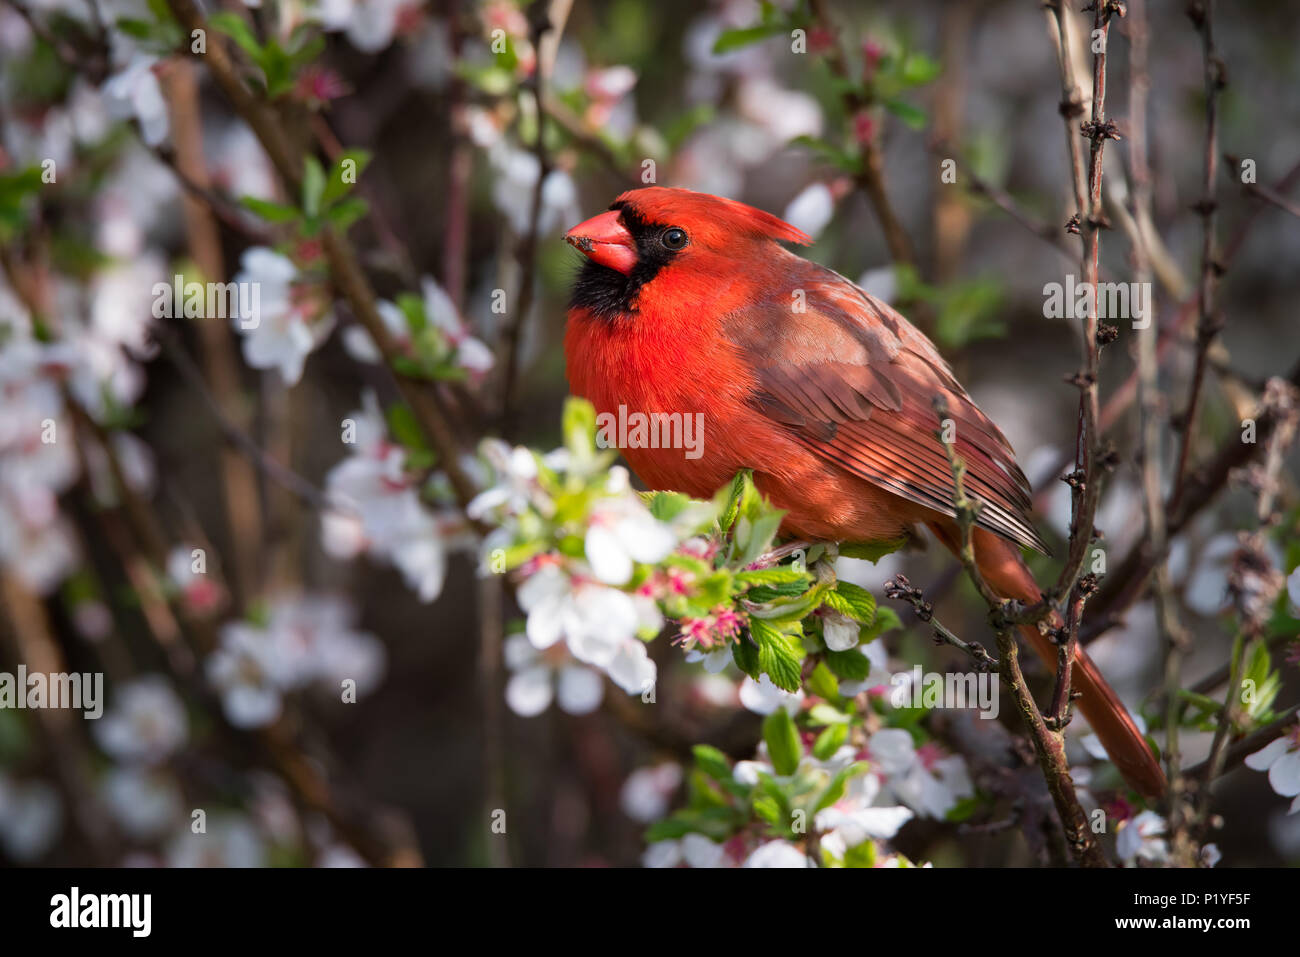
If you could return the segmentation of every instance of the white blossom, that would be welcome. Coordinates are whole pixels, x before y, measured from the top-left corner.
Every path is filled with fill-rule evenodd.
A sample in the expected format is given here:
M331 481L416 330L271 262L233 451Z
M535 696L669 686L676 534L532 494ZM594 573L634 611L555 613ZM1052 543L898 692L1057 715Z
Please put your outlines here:
M620 791L620 804L625 814L636 821L647 823L660 819L667 814L670 800L681 784L683 777L682 767L674 762L665 762L654 766L641 768L632 772L625 781Z
M250 822L242 817L224 815L209 817L205 833L194 833L188 825L177 832L166 848L166 865L175 868L246 868L266 866L266 844Z
M1116 853L1127 866L1133 866L1140 859L1159 864L1167 861L1169 853L1167 843L1163 836L1166 831L1166 822L1162 817L1153 811L1148 810L1120 823L1116 835Z
M1289 734L1275 739L1261 749L1249 755L1245 760L1245 765L1253 770L1267 772L1270 786L1279 796L1295 798L1290 808L1290 813L1300 812L1300 725Z
M804 851L788 842L780 840L773 840L761 845L749 854L741 866L745 868L804 868L813 866Z
M184 706L167 680L159 676L150 675L135 679L116 688L115 700L105 714L93 726L93 732L101 748L119 761L152 766L162 763L184 746L188 738L188 720Z
M941 819L961 800L974 794L974 787L963 759L956 755L928 760L915 748L911 735L903 729L885 728L872 735L867 747L872 769L883 777L889 793L921 815Z
M747 709L756 713L766 715L774 713L778 708L784 708L793 716L801 709L805 694L801 689L791 693L776 686L767 674L761 674L758 682L747 676L742 683L739 694L742 705Z
M233 326L242 336L242 351L246 362L254 369L276 369L286 384L294 385L301 379L306 357L324 342L333 326L334 315L299 288L299 270L288 258L266 247L254 247L244 252L235 282L254 284L257 291L257 308L252 314L233 317Z
M523 717L531 717L543 713L555 699L562 711L575 715L587 714L597 709L603 698L603 680L598 672L572 660L564 652L561 660L555 661L553 650L544 654L535 649L526 635L513 635L505 641L503 652L507 669L513 673L504 690L507 703L513 712Z
M102 91L103 99L110 116L116 119L135 118L139 123L142 137L149 146L158 146L166 139L168 128L167 105L154 69L156 58L138 52L103 84Z
M62 825L62 802L57 789L42 781L15 781L0 771L0 844L6 856L19 863L28 863L40 859L58 840Z
M820 235L832 219L835 209L835 201L831 190L824 182L813 182L792 199L783 212L782 219L814 238Z

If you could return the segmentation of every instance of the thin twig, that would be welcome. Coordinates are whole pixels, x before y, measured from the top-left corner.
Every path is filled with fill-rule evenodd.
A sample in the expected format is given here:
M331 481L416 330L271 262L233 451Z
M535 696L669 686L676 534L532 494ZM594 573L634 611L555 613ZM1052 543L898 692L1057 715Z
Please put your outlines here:
M981 670L995 673L999 673L999 663L979 642L965 642L933 616L933 604L926 600L922 590L911 585L910 581L903 574L897 574L883 587L886 598L905 602L910 605L919 620L931 626L936 642L946 643L970 656Z
M1195 208L1202 218L1201 272L1198 286L1199 314L1197 329L1198 350L1186 407L1182 417L1182 437L1175 468L1169 507L1171 511L1178 507L1185 491L1188 470L1202 395L1209 349L1218 334L1221 321L1215 310L1215 292L1222 266L1216 259L1215 227L1217 202L1216 189L1218 154L1218 95L1226 84L1223 65L1216 53L1213 30L1214 0L1193 0L1188 5L1188 15L1200 33L1202 40L1206 127L1203 157L1204 164L1203 195Z

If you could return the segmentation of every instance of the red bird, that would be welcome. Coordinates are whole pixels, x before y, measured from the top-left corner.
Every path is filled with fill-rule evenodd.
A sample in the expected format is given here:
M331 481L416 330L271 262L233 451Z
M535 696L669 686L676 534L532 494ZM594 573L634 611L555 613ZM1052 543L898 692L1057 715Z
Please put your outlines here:
M833 271L783 249L781 241L808 245L810 237L776 217L735 201L681 189L653 187L626 192L605 212L569 230L565 239L587 256L574 287L564 345L571 391L593 403L598 413L703 413L703 449L623 448L631 467L649 487L709 497L742 469L752 469L757 488L785 514L782 533L814 541L867 542L902 539L918 526L927 525L950 550L961 544L952 504L954 488L945 449L936 436L935 396L943 397L955 426L955 446L968 465L966 489L982 503L973 539L978 566L991 587L1007 598L1034 604L1042 595L1020 554L1020 545L1046 551L1030 519L1030 489L1007 440L967 394L933 344L901 315ZM1080 648L1072 674L1082 711L1130 785L1150 797L1166 789L1162 770L1119 698ZM1021 629L1050 667L1056 667L1056 649L1036 628Z

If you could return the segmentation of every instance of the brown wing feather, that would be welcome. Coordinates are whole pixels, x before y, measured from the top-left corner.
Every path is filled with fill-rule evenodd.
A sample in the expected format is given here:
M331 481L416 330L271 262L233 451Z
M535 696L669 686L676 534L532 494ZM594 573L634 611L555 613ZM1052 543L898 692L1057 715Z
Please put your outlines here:
M831 270L791 257L797 263L788 296L756 305L725 319L725 331L744 351L758 379L753 406L788 429L804 446L847 470L899 496L952 517L954 487L945 448L935 434L940 424L932 400L941 395L955 424L957 452L967 461L967 492L982 502L977 525L1039 551L1048 551L1031 522L1030 488L1003 434L973 402L930 341L899 314ZM803 290L803 313L790 314L795 290Z

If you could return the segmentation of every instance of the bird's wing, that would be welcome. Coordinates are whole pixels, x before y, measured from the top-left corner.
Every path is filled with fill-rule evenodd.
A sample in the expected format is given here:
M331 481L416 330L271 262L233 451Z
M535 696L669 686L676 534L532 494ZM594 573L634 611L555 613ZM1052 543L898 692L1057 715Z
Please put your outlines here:
M768 300L727 316L723 330L745 355L757 378L752 404L759 412L780 424L813 452L882 488L948 516L953 516L954 483L945 447L935 433L941 426L933 401L941 396L955 427L954 446L967 465L965 490L982 503L976 524L1021 544L1047 551L1030 518L1030 487L1006 438L970 398L931 342L896 311L830 270L806 262L780 299Z

